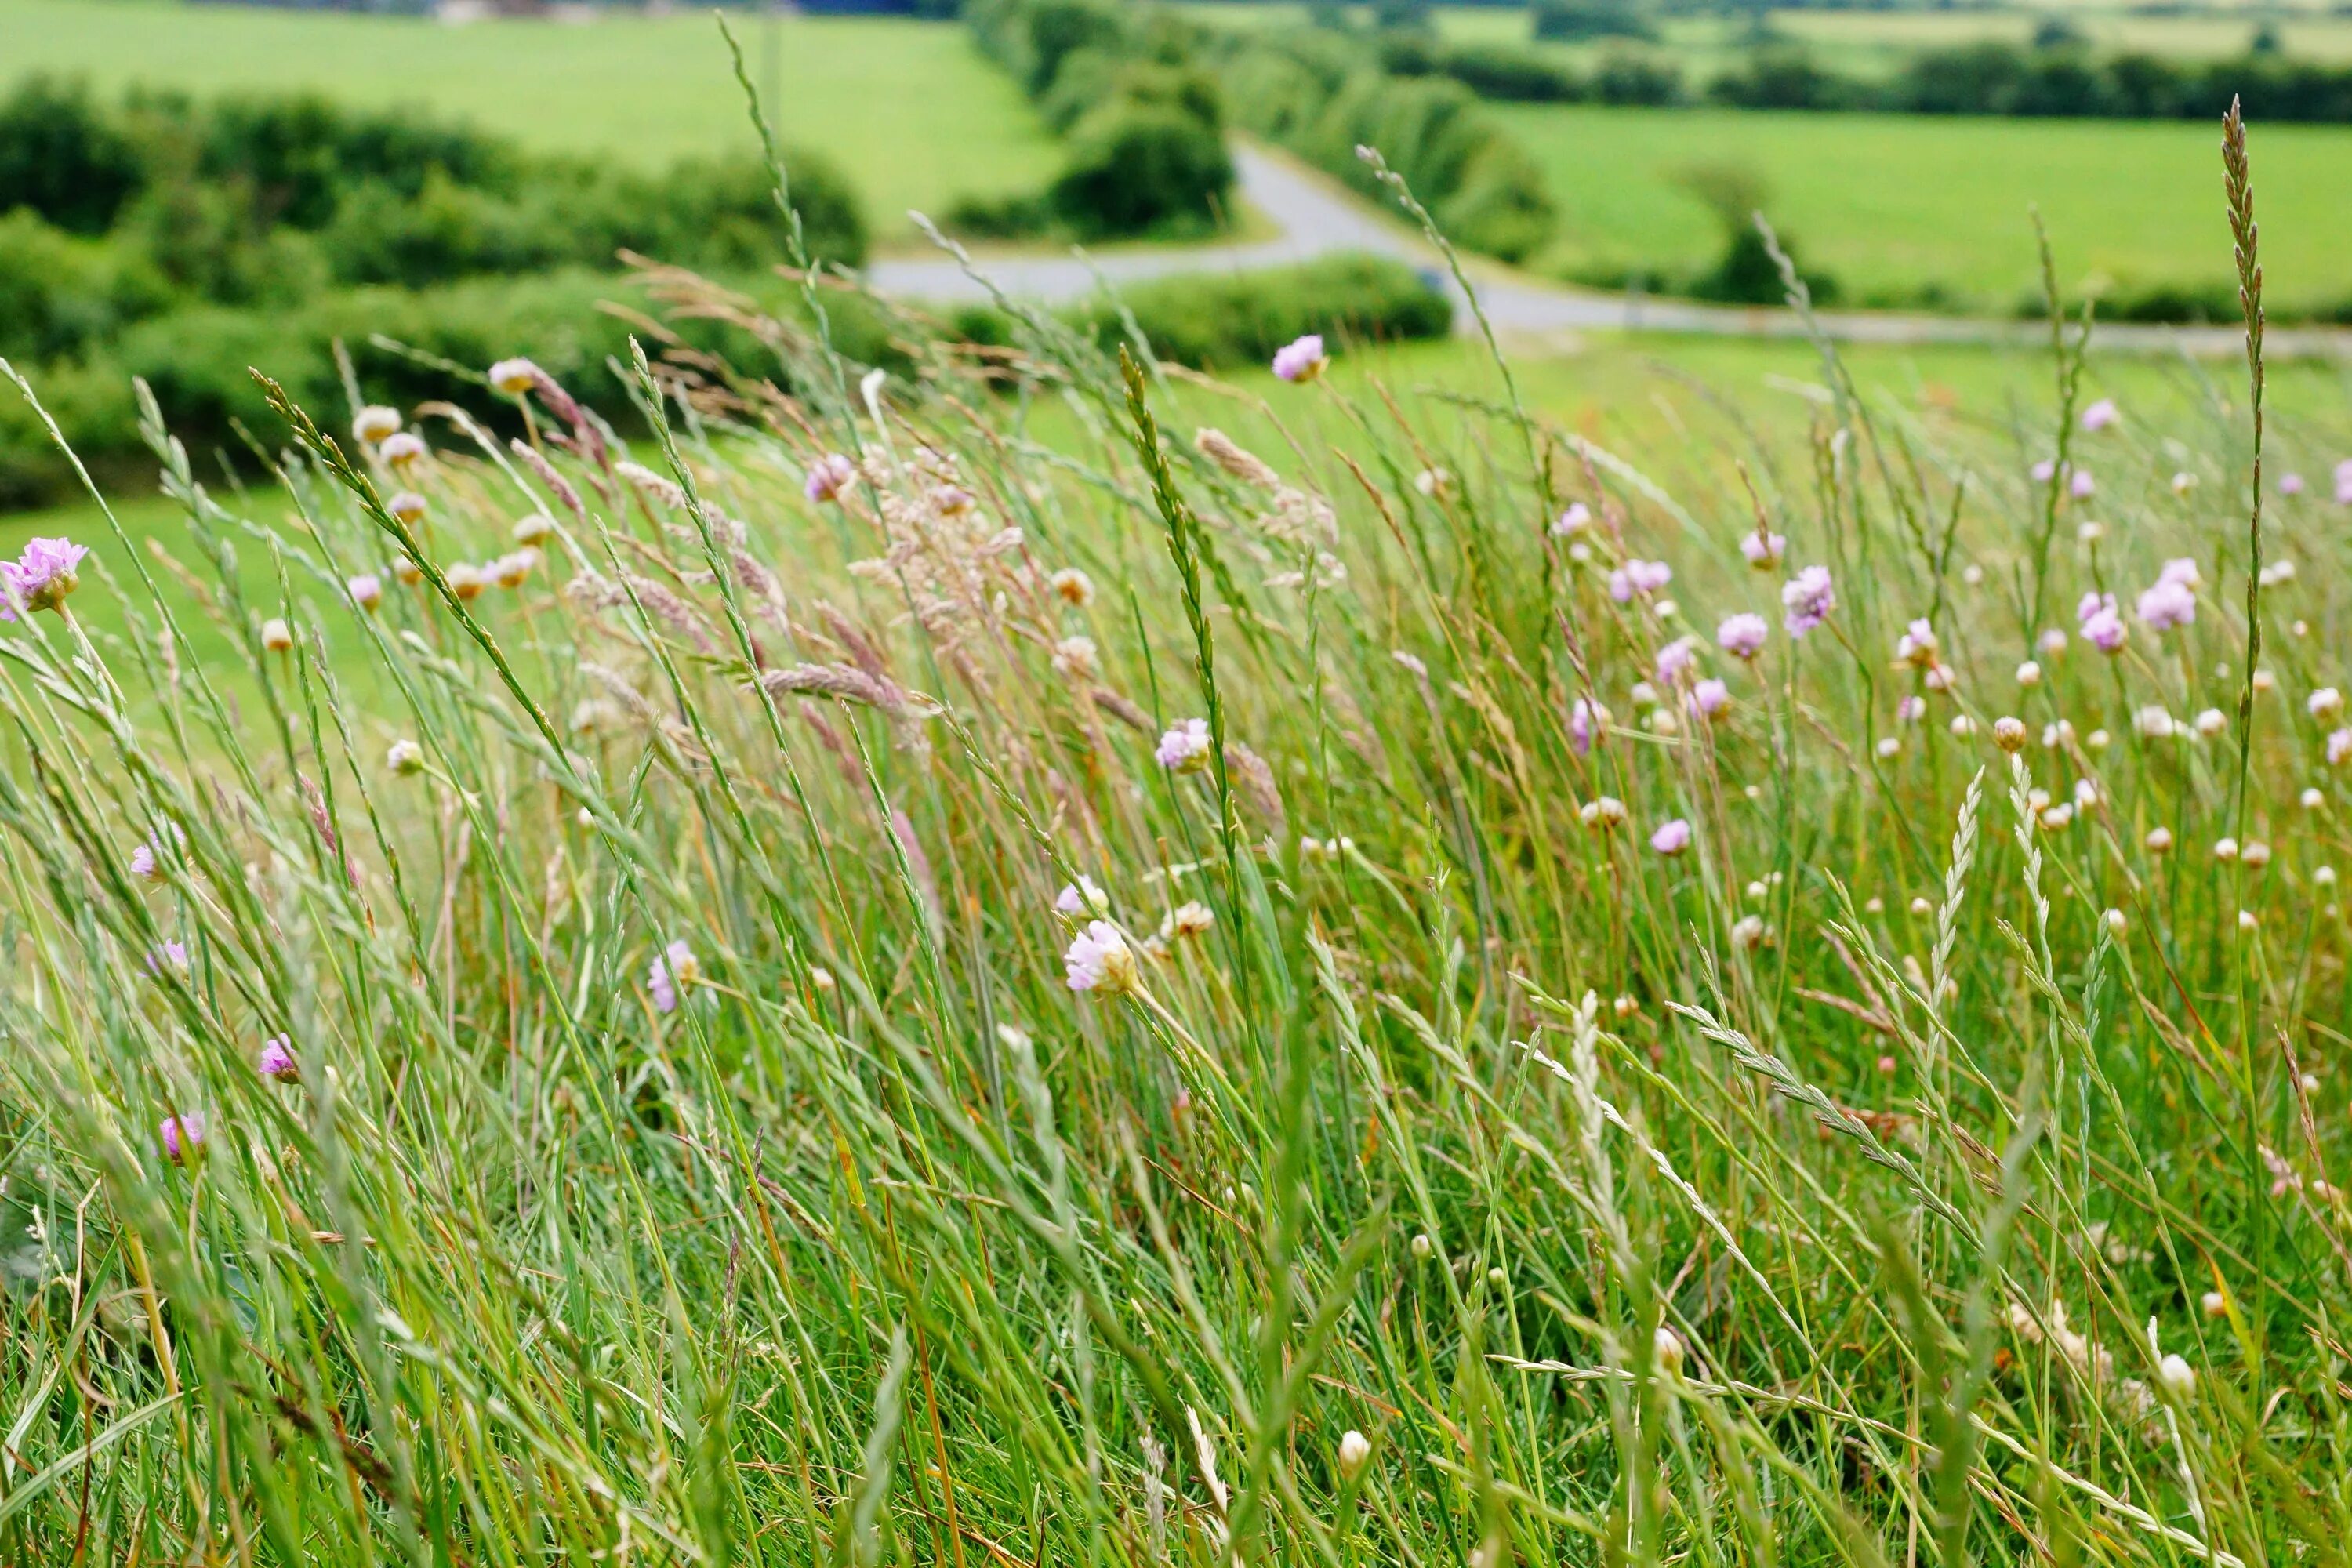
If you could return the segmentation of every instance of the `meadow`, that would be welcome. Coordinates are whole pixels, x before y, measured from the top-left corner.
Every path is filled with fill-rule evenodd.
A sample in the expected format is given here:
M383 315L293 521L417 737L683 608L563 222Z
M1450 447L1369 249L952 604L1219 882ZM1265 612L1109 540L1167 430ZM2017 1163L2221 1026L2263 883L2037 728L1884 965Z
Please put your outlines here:
M1710 344L1549 364L1300 343L1273 376L1182 373L1032 317L990 353L935 342L882 373L779 321L772 368L656 352L632 369L645 423L624 432L534 366L505 363L457 404L274 410L272 487L213 488L152 428L170 512L76 513L5 574L0 914L15 962L0 1003L2 1559L13 1562L1234 1563L2336 1563L2352 1521L2343 1316L2352 1306L2342 864L2351 574L2333 474L2352 437L2328 372L1944 352L1913 356Z
M1493 110L1543 163L1562 215L1560 248L1550 263L1564 269L1697 267L1722 248L1721 224L1684 182L1691 171L1731 167L1759 179L1763 210L1801 245L1805 260L1833 274L1849 301L1940 301L1949 307L2007 314L2040 292L2032 214L2038 207L2069 290L2172 286L2228 297L2227 235L2215 201L2214 129L2191 123L1979 120L1725 110L1496 105ZM2352 127L2281 126L2255 130L2275 195L2263 214L2263 244L2273 259L2273 307L2325 310L2352 297L2352 277L2342 265L2347 224L2333 195L2352 162Z
M81 78L106 90L139 86L203 92L315 90L355 108L415 106L513 138L534 151L614 158L652 171L679 157L758 150L709 14L690 9L667 17L621 14L582 25L493 20L453 27L429 19L125 0L0 0L0 88L37 71ZM773 103L779 138L824 149L851 175L877 237L910 241L908 209L940 214L956 198L1022 192L1041 184L1056 162L1055 142L1012 84L977 55L961 26L892 19L765 17L742 21L748 62Z

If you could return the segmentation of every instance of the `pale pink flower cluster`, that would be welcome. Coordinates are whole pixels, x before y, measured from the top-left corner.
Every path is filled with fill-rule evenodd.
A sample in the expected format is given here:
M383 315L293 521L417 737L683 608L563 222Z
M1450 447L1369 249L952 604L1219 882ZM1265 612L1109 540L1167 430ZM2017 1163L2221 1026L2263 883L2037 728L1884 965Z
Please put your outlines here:
M652 961L647 976L647 989L657 1010L665 1014L676 1012L680 1001L678 986L690 984L699 977L699 964L688 944L681 939L669 942L663 953Z
M1824 623L1836 604L1832 575L1824 566L1812 565L1804 568L1783 585L1784 627L1792 637L1801 638Z
M1318 334L1306 334L1277 350L1273 357L1271 368L1276 378L1288 383L1300 384L1311 381L1319 375L1329 363L1323 338Z
M78 584L78 567L88 553L87 548L64 538L36 538L29 540L16 561L0 563L0 584L5 584L5 603L0 603L0 620L15 620L17 606L30 610L57 609Z
M2115 595L2092 591L2085 594L2077 605L2078 627L2082 636L2102 652L2112 655L2118 652L2127 637L2127 628L2119 615Z
M1717 634L1718 646L1727 653L1744 661L1751 661L1759 656L1769 636L1769 625L1761 616L1742 612L1728 616L1719 624Z
M1588 698L1579 697L1573 703L1569 717L1568 731L1574 750L1580 755L1588 753L1611 721L1611 714L1606 708Z
M1162 767L1176 773L1198 772L1208 764L1213 742L1208 724L1204 719L1192 718L1183 721L1163 732L1155 751L1156 759Z
M1118 929L1107 921L1097 920L1091 922L1073 939L1065 954L1066 982L1070 990L1114 995L1137 989L1140 977L1136 955Z
M826 453L810 465L804 484L804 494L811 502L824 503L835 500L856 479L857 470L851 459L840 452Z
M1647 597L1664 588L1672 581L1673 572L1666 563L1655 561L1629 560L1625 564L1612 571L1609 579L1609 589L1612 599L1621 604L1630 602L1637 595Z
M2157 583L2138 595L2136 608L2139 619L2156 632L2169 630L2193 624L2197 612L2196 590L2201 578L2193 558L2176 558L2166 562Z

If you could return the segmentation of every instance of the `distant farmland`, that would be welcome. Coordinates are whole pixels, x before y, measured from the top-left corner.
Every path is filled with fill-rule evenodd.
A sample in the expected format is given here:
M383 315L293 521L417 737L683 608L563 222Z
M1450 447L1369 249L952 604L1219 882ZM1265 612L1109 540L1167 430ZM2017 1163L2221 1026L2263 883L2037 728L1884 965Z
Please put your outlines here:
M34 71L85 77L101 89L138 83L210 93L240 89L313 89L352 104L413 103L513 134L536 146L663 165L677 155L751 145L751 133L718 29L705 13L654 17L618 16L589 26L497 20L457 27L420 19L138 3L95 5L65 0L0 0L0 87ZM1012 84L974 53L963 28L887 19L737 17L735 22L763 90L772 71L779 132L789 142L824 148L855 179L878 237L905 234L908 207L937 211L956 195L1026 189L1042 181L1055 163L1052 142Z

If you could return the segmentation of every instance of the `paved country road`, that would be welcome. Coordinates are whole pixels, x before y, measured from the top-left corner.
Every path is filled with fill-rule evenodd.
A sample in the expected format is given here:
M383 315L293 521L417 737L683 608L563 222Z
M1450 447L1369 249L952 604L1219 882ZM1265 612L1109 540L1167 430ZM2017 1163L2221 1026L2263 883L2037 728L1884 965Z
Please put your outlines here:
M1393 257L1429 272L1457 301L1457 331L1476 330L1457 288L1425 241L1322 175L1262 149L1244 145L1234 150L1240 195L1276 225L1277 237L1262 241L1119 251L1082 258L1075 254L1010 254L976 257L972 268L1008 295L1056 301L1084 297L1105 278L1115 284L1180 273L1246 272L1346 250ZM1499 334L1519 337L1594 331L1626 331L1739 337L1783 337L1801 334L1804 324L1787 310L1714 306L1569 288L1478 260L1468 264L1479 301ZM1831 337L1853 342L2030 344L2047 342L2047 325L2032 321L1853 311L1823 311L1817 318ZM950 256L881 258L869 266L865 276L880 291L933 302L984 300L988 289ZM2242 353L2243 333L2236 328L2116 324L2099 326L2095 341L2104 347L2210 356ZM2265 335L2266 354L2352 357L2352 332L2329 329L2273 329Z

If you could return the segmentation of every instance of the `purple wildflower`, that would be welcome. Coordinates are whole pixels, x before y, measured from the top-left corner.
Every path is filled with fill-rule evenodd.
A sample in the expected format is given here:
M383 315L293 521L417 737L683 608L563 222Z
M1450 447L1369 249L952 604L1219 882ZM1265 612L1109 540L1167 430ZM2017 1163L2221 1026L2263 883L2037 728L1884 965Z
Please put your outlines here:
M2085 408L2080 416L2081 427L2087 432L2096 433L2116 423L2119 418L2119 410L2113 399L2102 398Z
M0 584L5 584L6 603L0 605L0 619L15 620L17 606L29 610L59 609L65 597L78 586L77 568L88 552L87 548L62 538L33 538L16 562L0 562Z
M2305 486L2304 479L2298 472L2289 471L2281 476L2277 483L2278 494L2286 497L2298 496L2304 492Z
M1588 504L1579 501L1570 504L1551 525L1549 531L1552 537L1559 538L1570 536L1582 531L1591 523L1591 513Z
M1611 721L1611 715L1606 708L1586 698L1579 697L1571 706L1567 727L1573 749L1580 755L1589 753L1596 741Z
M1609 584L1612 597L1618 603L1628 603L1637 595L1647 596L1666 586L1672 579L1672 568L1664 562L1632 560L1611 573Z
M2335 470L2334 479L2335 498L2339 504L2352 505L2352 458L2347 458L2337 464Z
M290 1037L282 1033L265 1041L257 1061L257 1068L262 1077L278 1082L295 1082L300 1079L300 1070L292 1050Z
M1656 654L1655 664L1656 679L1661 685L1673 686L1691 668L1695 658L1691 637L1678 637L1661 647Z
M166 966L184 970L189 967L189 955L184 944L175 940L167 940L149 953L146 962L149 972L160 974Z
M1679 855L1689 847L1692 837L1692 826L1686 819L1675 818L1664 823L1653 834L1650 840L1651 847L1659 854L1671 857Z
M810 501L822 503L835 500L856 478L856 468L846 456L836 452L825 454L810 466L804 485L804 494Z
M1761 531L1752 531L1741 535L1740 551L1750 567L1759 571L1778 570L1784 558L1787 542L1784 535Z
M1895 712L1898 721L1908 723L1917 722L1926 713L1925 700L1915 694L1906 694L1897 703Z
M1288 383L1300 384L1311 381L1320 374L1329 363L1320 334L1306 334L1276 351L1272 361L1272 370L1277 378Z
M208 1131L201 1113L189 1112L164 1118L158 1125L158 1134L166 1156L173 1164L186 1164L204 1154Z
M1730 698L1728 686L1720 679L1707 678L1696 682L1688 698L1687 707L1698 717L1712 719L1729 703Z
M2070 493L2077 500L2087 499L2095 493L2096 487L2095 479L2087 469L2079 469L2073 472L2069 485Z
M1762 616L1752 613L1738 613L1727 617L1719 624L1717 640L1724 651L1742 660L1753 660L1759 653L1769 636L1769 625Z
M681 940L671 942L661 955L652 961L647 976L647 988L658 1011L665 1014L674 1012L679 1005L678 985L690 984L700 975L698 963L688 943Z
M1806 566L1783 586L1784 625L1791 637L1802 637L1823 623L1835 605L1832 579L1825 566Z
M1164 732L1155 750L1155 758L1162 767L1176 773L1198 772L1208 764L1213 742L1205 719L1192 718L1182 721Z
M1067 988L1078 992L1099 992L1108 996L1135 989L1140 981L1135 954L1117 928L1106 921L1094 921L1073 939L1065 955Z
M2196 618L2197 602L2191 582L2172 576L2168 574L2137 596L2136 607L2139 619L2153 630L2160 632L2191 625Z

